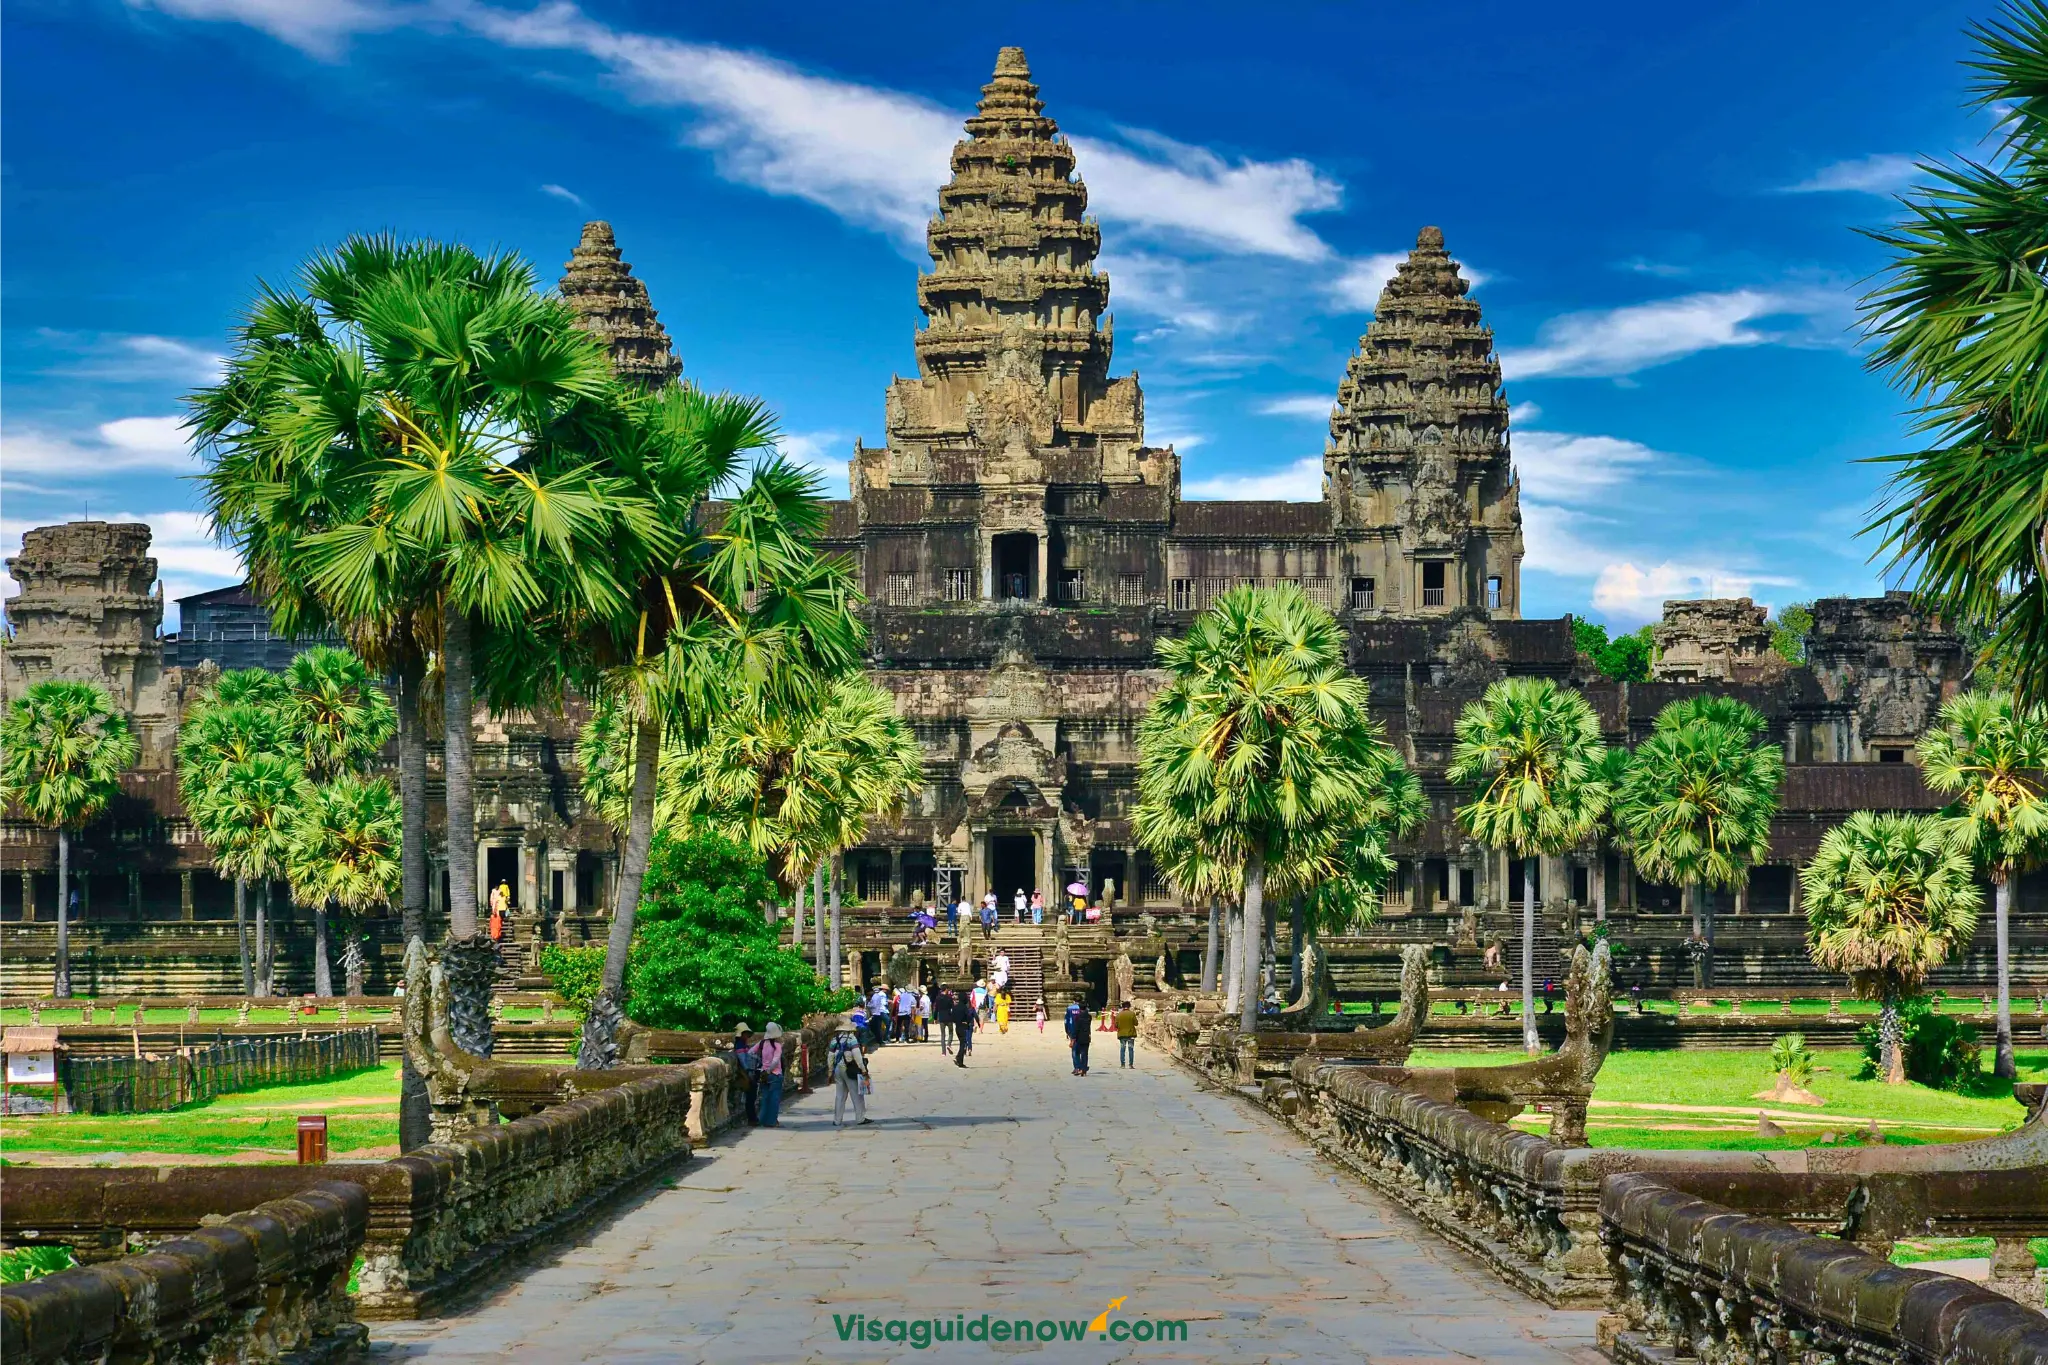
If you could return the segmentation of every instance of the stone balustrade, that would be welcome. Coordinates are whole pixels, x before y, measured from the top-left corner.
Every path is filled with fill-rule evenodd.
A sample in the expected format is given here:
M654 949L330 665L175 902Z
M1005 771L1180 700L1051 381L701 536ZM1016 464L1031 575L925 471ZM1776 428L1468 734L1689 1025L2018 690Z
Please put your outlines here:
M63 1271L0 1292L0 1356L11 1362L188 1361L227 1362L288 1360L315 1363L346 1358L360 1348L367 1334L351 1313L346 1290L352 1262L370 1218L370 1196L359 1185L329 1180L120 1260Z
M1952 1276L1893 1265L1853 1245L1804 1232L1775 1219L1743 1213L1672 1186L1660 1173L1618 1174L1605 1182L1601 1203L1602 1237L1612 1261L1615 1311L1599 1323L1599 1344L1620 1365L1662 1365L1679 1356L1726 1365L1832 1365L1882 1361L1908 1365L2000 1365L2048 1359L2048 1315Z

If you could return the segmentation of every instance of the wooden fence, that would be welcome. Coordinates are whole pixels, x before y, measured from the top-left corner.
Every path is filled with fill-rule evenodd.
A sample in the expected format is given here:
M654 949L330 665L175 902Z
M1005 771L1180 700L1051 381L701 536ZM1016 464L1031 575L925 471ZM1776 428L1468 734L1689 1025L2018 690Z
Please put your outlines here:
M378 1030L365 1026L317 1036L222 1040L208 1046L186 1047L174 1055L158 1057L78 1057L66 1059L61 1070L61 1089L72 1113L111 1114L169 1110L184 1104L269 1085L321 1080L378 1065Z

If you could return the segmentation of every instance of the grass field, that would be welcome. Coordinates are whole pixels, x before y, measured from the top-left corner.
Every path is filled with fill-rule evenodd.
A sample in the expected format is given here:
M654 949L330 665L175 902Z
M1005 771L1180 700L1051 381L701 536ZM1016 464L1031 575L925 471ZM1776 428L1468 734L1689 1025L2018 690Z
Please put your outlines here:
M1790 1014L1782 1014L1779 1002L1743 1002L1741 1012L1744 1018L1783 1018L1787 1031L1797 1030L1800 1017L1826 1016L1832 1004L1828 996L1792 1001ZM1644 1000L1641 1011L1647 1014L1695 1016L1728 1016L1734 1011L1726 1001L1710 1004L1704 1009L1667 1000ZM1982 995L1931 996L1939 1012L1977 1020L1982 1011ZM1842 1014L1875 1019L1879 1004L1843 994L1834 1003ZM2035 1007L2035 995L2014 992L2010 1005L2015 1014L2030 1013ZM1437 1000L1432 1003L1431 1014L1453 1016L1460 1012L1456 1001ZM1518 986L1498 997L1518 1018L1521 1007ZM1636 1008L1623 990L1614 1003L1617 1013L1634 1013ZM1371 1014L1370 1002L1347 1002L1346 1014ZM1391 997L1381 1003L1382 1018L1390 1018L1395 1007ZM1553 997L1553 1008L1560 1013L1564 1007L1561 987ZM1498 1008L1490 999L1485 1005L1471 1004L1470 1013ZM1981 1019L1984 1033L1991 1032L1991 1019ZM1543 1012L1540 993L1537 999L1537 1012Z
M1772 1103L1753 1097L1776 1080L1764 1051L1730 1050L1612 1052L1597 1079L1587 1132L1593 1146L1642 1148L1785 1149L1817 1145L1827 1133L1848 1141L1875 1118L1889 1141L1908 1143L1968 1140L2015 1128L2024 1116L2007 1083L1985 1075L1965 1094L1952 1094L1913 1084L1897 1086L1857 1078L1861 1054L1840 1049L1816 1052L1817 1071L1808 1088L1827 1102L1818 1108ZM1419 1049L1410 1056L1410 1066L1498 1066L1517 1059L1501 1052L1460 1053ZM2022 1080L2048 1080L2048 1049L2021 1049L2017 1054ZM1756 1131L1759 1110L1786 1131L1783 1138L1760 1138ZM1532 1132L1547 1128L1547 1116L1525 1113L1516 1124Z
M117 1019L109 1002L95 1002L94 1024L130 1026L134 1013L132 1005L120 1008ZM43 1009L40 1016L42 1025L77 1025L82 1023L82 1010L75 1006ZM176 1026L188 1020L185 1008L145 1009L144 1025ZM249 1018L251 1024L287 1024L287 1016L282 1004L252 1007ZM369 1009L351 1005L350 1024L393 1021L397 1012L388 1008ZM507 1022L524 1023L542 1022L544 1012L541 1006L514 1006L505 1008L504 1018ZM201 1026L234 1024L238 1017L238 1009L203 1009L198 1013ZM29 1025L31 1013L25 1008L11 1007L0 1010L0 1025ZM324 1008L316 1015L299 1019L310 1027L339 1024L339 1014L336 1008ZM563 1006L557 1006L553 1014L556 1022L575 1023L581 1016Z
M80 1157L135 1160L141 1155L216 1158L252 1153L251 1159L289 1162L296 1159L296 1119L305 1113L328 1115L330 1156L396 1146L399 1067L395 1061L335 1079L272 1087L220 1097L163 1113L109 1116L67 1115L0 1118L0 1155L12 1160L50 1156L74 1162Z

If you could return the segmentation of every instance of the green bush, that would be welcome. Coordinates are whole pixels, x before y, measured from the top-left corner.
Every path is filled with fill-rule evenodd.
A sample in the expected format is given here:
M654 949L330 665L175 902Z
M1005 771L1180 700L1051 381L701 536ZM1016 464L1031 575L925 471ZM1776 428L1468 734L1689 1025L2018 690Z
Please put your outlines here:
M1920 995L1905 1000L1900 1007L1904 1066L1908 1080L1937 1089L1959 1091L1981 1074L1981 1055L1976 1028L1938 1010L1933 999ZM1883 1074L1877 1025L1873 1022L1858 1030L1858 1040L1864 1056L1863 1079Z
M21 1284L55 1272L71 1268L76 1263L69 1249L61 1246L31 1245L0 1252L0 1284Z
M635 1021L652 1027L725 1031L743 1020L760 1029L770 1019L794 1028L810 1013L849 1007L854 994L829 991L798 951L781 947L777 928L765 920L761 906L777 897L762 860L742 845L705 831L680 836L656 835L628 972L628 1015Z
M569 946L550 944L543 947L540 962L541 971L560 998L578 1011L586 1009L599 989L606 950L603 945Z

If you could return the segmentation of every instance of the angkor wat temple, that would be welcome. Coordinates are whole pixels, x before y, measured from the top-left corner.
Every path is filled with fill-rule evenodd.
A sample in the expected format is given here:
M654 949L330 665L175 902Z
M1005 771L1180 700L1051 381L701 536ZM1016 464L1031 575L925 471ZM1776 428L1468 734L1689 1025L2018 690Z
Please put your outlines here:
M1513 673L1552 676L1586 692L1615 744L1638 740L1669 701L1705 689L1739 696L1764 712L1789 764L1770 859L1718 909L1724 982L1821 982L1805 958L1794 867L1851 810L1934 808L1914 761L1914 742L1970 671L1960 639L1899 596L1817 601L1803 664L1774 653L1764 610L1743 599L1667 603L1651 682L1612 683L1575 650L1570 618L1524 619L1518 577L1524 544L1506 398L1491 335L1440 230L1426 226L1393 276L1334 393L1318 502L1184 501L1177 452L1148 444L1138 377L1113 375L1109 277L1093 267L1101 240L1071 146L1046 115L1020 49L1005 48L960 141L927 234L933 269L919 276L915 377L892 379L884 396L884 444L852 451L849 499L832 503L827 540L855 561L871 604L872 668L925 745L926 783L904 814L845 855L846 882L881 942L891 936L878 910L949 896L1111 885L1125 922L1144 915L1167 926L1170 974L1196 954L1197 916L1132 841L1137 726L1158 683L1154 649L1230 586L1294 581L1338 616L1385 729L1425 781L1431 818L1405 847L1378 926L1352 944L1365 957L1396 941L1435 941L1457 961L1506 928L1522 870L1461 834L1443 772L1457 715L1490 681ZM162 639L147 528L86 522L32 530L10 568L21 585L1 683L9 697L42 676L99 679L138 717L146 753L125 801L84 838L86 929L222 919L228 898L179 812L169 758L182 701L224 656L206 640ZM600 934L614 839L578 798L571 715L493 718L478 739L481 885L510 882L526 933ZM1591 846L1542 866L1546 962L1582 912L1606 912L1642 951L1630 972L1672 983L1683 967L1678 891L1637 878L1625 858ZM626 373L659 384L681 370L647 295L604 223L588 225L561 288ZM53 911L53 840L10 818L3 843L6 920L47 920ZM2017 898L2015 981L2048 978L2048 885L2030 875ZM7 990L38 990L41 924L8 932ZM1936 980L1976 986L1991 974L1989 914L1972 954ZM243 601L251 633L262 629L260 604Z

